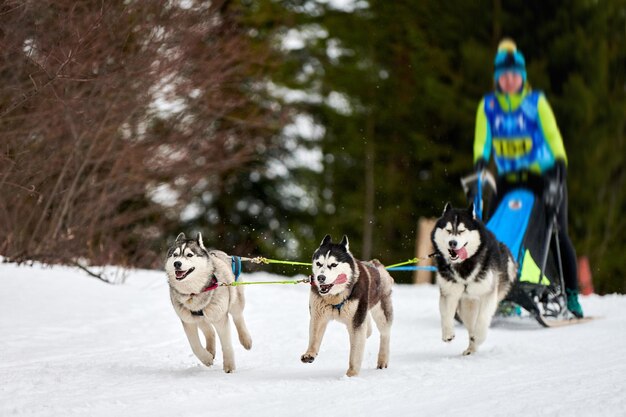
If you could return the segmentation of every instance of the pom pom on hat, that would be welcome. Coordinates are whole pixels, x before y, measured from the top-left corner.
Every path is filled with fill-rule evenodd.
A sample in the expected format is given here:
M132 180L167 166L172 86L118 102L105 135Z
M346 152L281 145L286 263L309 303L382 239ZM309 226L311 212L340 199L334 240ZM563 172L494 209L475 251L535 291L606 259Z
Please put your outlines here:
M494 81L497 81L502 74L506 72L515 72L521 75L525 83L527 76L525 63L525 59L522 53L518 50L514 41L509 38L504 38L499 42L497 53L494 60Z
M504 51L513 53L517 51L517 47L515 43L512 39L508 38L503 38L500 42L497 49L498 52Z

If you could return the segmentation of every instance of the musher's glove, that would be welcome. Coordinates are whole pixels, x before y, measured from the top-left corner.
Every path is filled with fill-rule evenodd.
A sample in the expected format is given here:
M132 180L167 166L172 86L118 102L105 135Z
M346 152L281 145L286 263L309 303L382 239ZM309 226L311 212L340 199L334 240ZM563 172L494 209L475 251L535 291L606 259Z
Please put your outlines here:
M548 208L552 209L556 209L560 203L562 198L562 184L555 180L548 180L544 190L543 198L545 203Z
M462 180L463 185L467 200L473 202L477 193L478 181L477 177L472 181L463 182L466 180ZM487 164L483 158L479 158L474 164L474 172L465 178L470 178L474 174L482 174L486 170Z
M474 169L476 172L483 171L487 168L487 161L484 160L486 159L480 158L475 162L474 167Z

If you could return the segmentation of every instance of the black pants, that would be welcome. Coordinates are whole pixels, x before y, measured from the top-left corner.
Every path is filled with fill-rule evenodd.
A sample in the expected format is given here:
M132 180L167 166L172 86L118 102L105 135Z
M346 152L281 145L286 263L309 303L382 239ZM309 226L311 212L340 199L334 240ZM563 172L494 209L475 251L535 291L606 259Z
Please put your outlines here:
M565 288L571 290L578 291L578 277L576 252L568 234L568 202L567 183L565 178L563 181L563 197L557 214L558 232L558 239L561 252ZM512 182L502 177L498 177L497 182L497 186L498 192L489 208L490 217L494 213L502 199L508 191L522 187L531 189L540 199L543 194L543 190L545 186L545 180L541 177L530 177L521 182Z

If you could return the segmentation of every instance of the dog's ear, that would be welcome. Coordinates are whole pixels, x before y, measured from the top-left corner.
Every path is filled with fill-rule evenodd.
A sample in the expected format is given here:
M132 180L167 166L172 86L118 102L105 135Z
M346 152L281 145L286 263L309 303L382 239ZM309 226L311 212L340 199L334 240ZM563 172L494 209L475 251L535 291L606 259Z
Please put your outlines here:
M205 247L203 243L202 236L200 232L198 232L196 240L198 245L203 249L203 250L208 252Z
M344 235L340 243L340 245L344 246L346 251L349 251L349 244L348 237L345 235Z
M474 204L475 203L471 202L468 208L468 212L473 216L471 217L475 220L477 217L477 216Z
M442 215L446 214L448 211L452 209L452 206L450 202L447 202L444 207L444 209Z
M186 237L184 233L180 233L177 237L175 241L175 243L181 243L186 240Z
M331 237L328 233L323 239L320 245L321 246L327 245L327 244L331 243Z

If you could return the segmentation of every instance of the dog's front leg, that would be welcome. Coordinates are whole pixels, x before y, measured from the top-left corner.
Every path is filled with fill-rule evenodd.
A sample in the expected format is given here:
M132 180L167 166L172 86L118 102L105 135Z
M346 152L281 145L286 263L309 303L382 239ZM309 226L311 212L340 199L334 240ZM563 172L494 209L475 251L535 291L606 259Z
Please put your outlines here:
M221 344L223 355L223 362L224 360L223 368L226 373L230 373L234 372L235 368L234 352L231 339L230 328L230 321L228 315L225 315L222 319L214 323L214 326L217 332Z
M479 309L474 330L474 334L472 338L470 334L470 343L467 349L463 353L463 355L469 355L476 352L479 346L485 341L489 327L498 305L497 292L495 291L481 297Z
M209 322L203 321L199 323L200 330L201 329L205 336L206 341L205 348L214 358L216 353L215 336L215 332L213 327Z
M440 300L439 305L440 309L442 332L442 340L445 342L449 342L454 339L455 335L454 328L454 318L460 298L463 293L463 286L461 285L450 284L440 288Z
M193 323L189 323L182 321L182 323L184 330L193 352L198 359L206 366L211 366L213 363L214 356L204 348L201 344L198 333L198 328L197 324Z
M325 315L321 315L311 310L311 312L309 331L309 343L307 351L301 356L301 361L304 363L310 363L314 361L317 355L326 329L329 322L330 318Z
M350 324L348 325L350 340L350 348L349 367L346 374L349 377L355 376L359 374L363 358L364 350L367 337L367 327L364 323L355 328Z
M460 317L468 332L469 340L468 348L463 353L463 355L468 355L475 352L476 348L475 342L476 338L476 328L480 306L480 300L475 298L466 297L461 299L458 311Z

